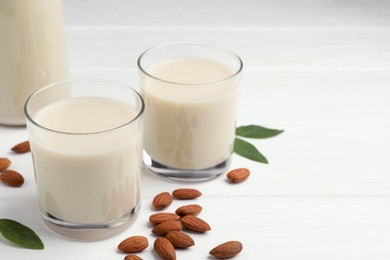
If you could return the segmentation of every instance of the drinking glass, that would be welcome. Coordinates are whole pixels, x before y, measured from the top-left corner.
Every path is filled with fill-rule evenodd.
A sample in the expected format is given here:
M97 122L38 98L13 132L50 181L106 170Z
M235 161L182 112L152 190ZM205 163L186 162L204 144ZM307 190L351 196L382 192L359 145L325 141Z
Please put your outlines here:
M45 224L54 231L64 236L80 240L94 240L108 238L124 230L135 220L140 207L140 174L142 163L142 119L144 108L143 99L137 91L120 83L102 80L83 79L54 83L39 90L30 96L25 105L25 113L33 160L40 211Z
M239 80L243 65L241 59L232 51L211 45L199 43L171 43L147 49L138 59L138 63L141 93L144 98L146 106L144 118L144 162L152 172L169 180L181 182L196 182L210 180L225 172L229 167L234 146L236 113L237 107Z

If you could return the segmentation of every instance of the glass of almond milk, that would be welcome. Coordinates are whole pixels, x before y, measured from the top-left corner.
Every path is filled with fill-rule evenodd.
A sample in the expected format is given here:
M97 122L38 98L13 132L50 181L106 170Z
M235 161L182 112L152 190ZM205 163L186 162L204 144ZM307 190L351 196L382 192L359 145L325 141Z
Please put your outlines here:
M138 59L139 74L141 90L146 106L144 118L144 162L152 172L169 180L183 182L198 182L212 179L225 172L229 167L234 146L236 116L238 93L238 84L243 65L241 59L231 51L218 47L205 44L193 43L172 43L151 48L145 51Z
M45 224L54 231L66 237L81 240L96 240L110 237L124 230L135 220L140 206L140 174L142 162L142 120L144 108L143 99L137 91L125 85L109 81L86 79L55 83L44 87L30 96L25 105L25 113L33 160L40 210Z

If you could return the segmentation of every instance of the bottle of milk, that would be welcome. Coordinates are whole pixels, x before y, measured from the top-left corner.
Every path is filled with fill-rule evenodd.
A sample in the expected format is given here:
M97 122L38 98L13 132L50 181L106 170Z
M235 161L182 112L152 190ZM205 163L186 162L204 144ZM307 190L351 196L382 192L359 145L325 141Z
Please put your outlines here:
M0 124L11 125L25 125L23 109L27 98L36 90L50 83L69 79L66 41L63 17L63 13L62 0L0 0Z

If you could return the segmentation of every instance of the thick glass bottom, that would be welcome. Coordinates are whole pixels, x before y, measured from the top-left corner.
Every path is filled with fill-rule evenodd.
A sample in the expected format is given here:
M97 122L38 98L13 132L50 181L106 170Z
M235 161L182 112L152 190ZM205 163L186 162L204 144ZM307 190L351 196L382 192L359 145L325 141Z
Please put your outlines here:
M193 169L195 170L181 169L173 168L162 164L151 159L149 155L144 152L144 162L147 167L150 171L158 176L170 181L182 183L189 183L204 182L215 178L224 173L229 169L231 161L231 156L226 160L219 164L212 167L207 168L203 169Z
M41 214L43 221L47 227L56 233L64 237L71 239L82 241L93 241L107 239L116 235L124 231L132 225L135 221L137 219L140 207L139 202L131 211L120 218L112 221L102 223L90 224L83 224L67 222L63 220L58 219L46 212L44 212Z

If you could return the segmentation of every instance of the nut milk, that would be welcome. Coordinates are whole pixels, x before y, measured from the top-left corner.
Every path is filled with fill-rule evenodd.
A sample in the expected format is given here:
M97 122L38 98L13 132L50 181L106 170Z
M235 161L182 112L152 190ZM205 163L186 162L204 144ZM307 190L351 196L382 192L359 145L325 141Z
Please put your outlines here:
M142 159L142 132L136 129L138 125L125 125L137 115L127 104L112 99L97 97L79 97L67 99L53 103L41 109L33 116L33 120L51 131L43 129L31 129L32 133L30 139L33 155L38 193L41 210L54 218L71 223L103 223L123 217L136 208L140 197L139 184L139 178Z
M144 148L147 154L155 161L166 166L178 169L203 169L217 165L227 160L230 156L233 150L235 134L235 124L238 92L237 87L237 78L230 78L234 73L230 68L221 63L205 58L178 58L161 61L151 65L145 70L153 77L141 76L141 82L142 92L146 105L144 121Z
M25 121L23 111L23 106L27 99L35 90L53 82L67 80L68 78L68 70L66 46L63 17L62 0L0 0L0 75L0 124L15 125L24 125Z

